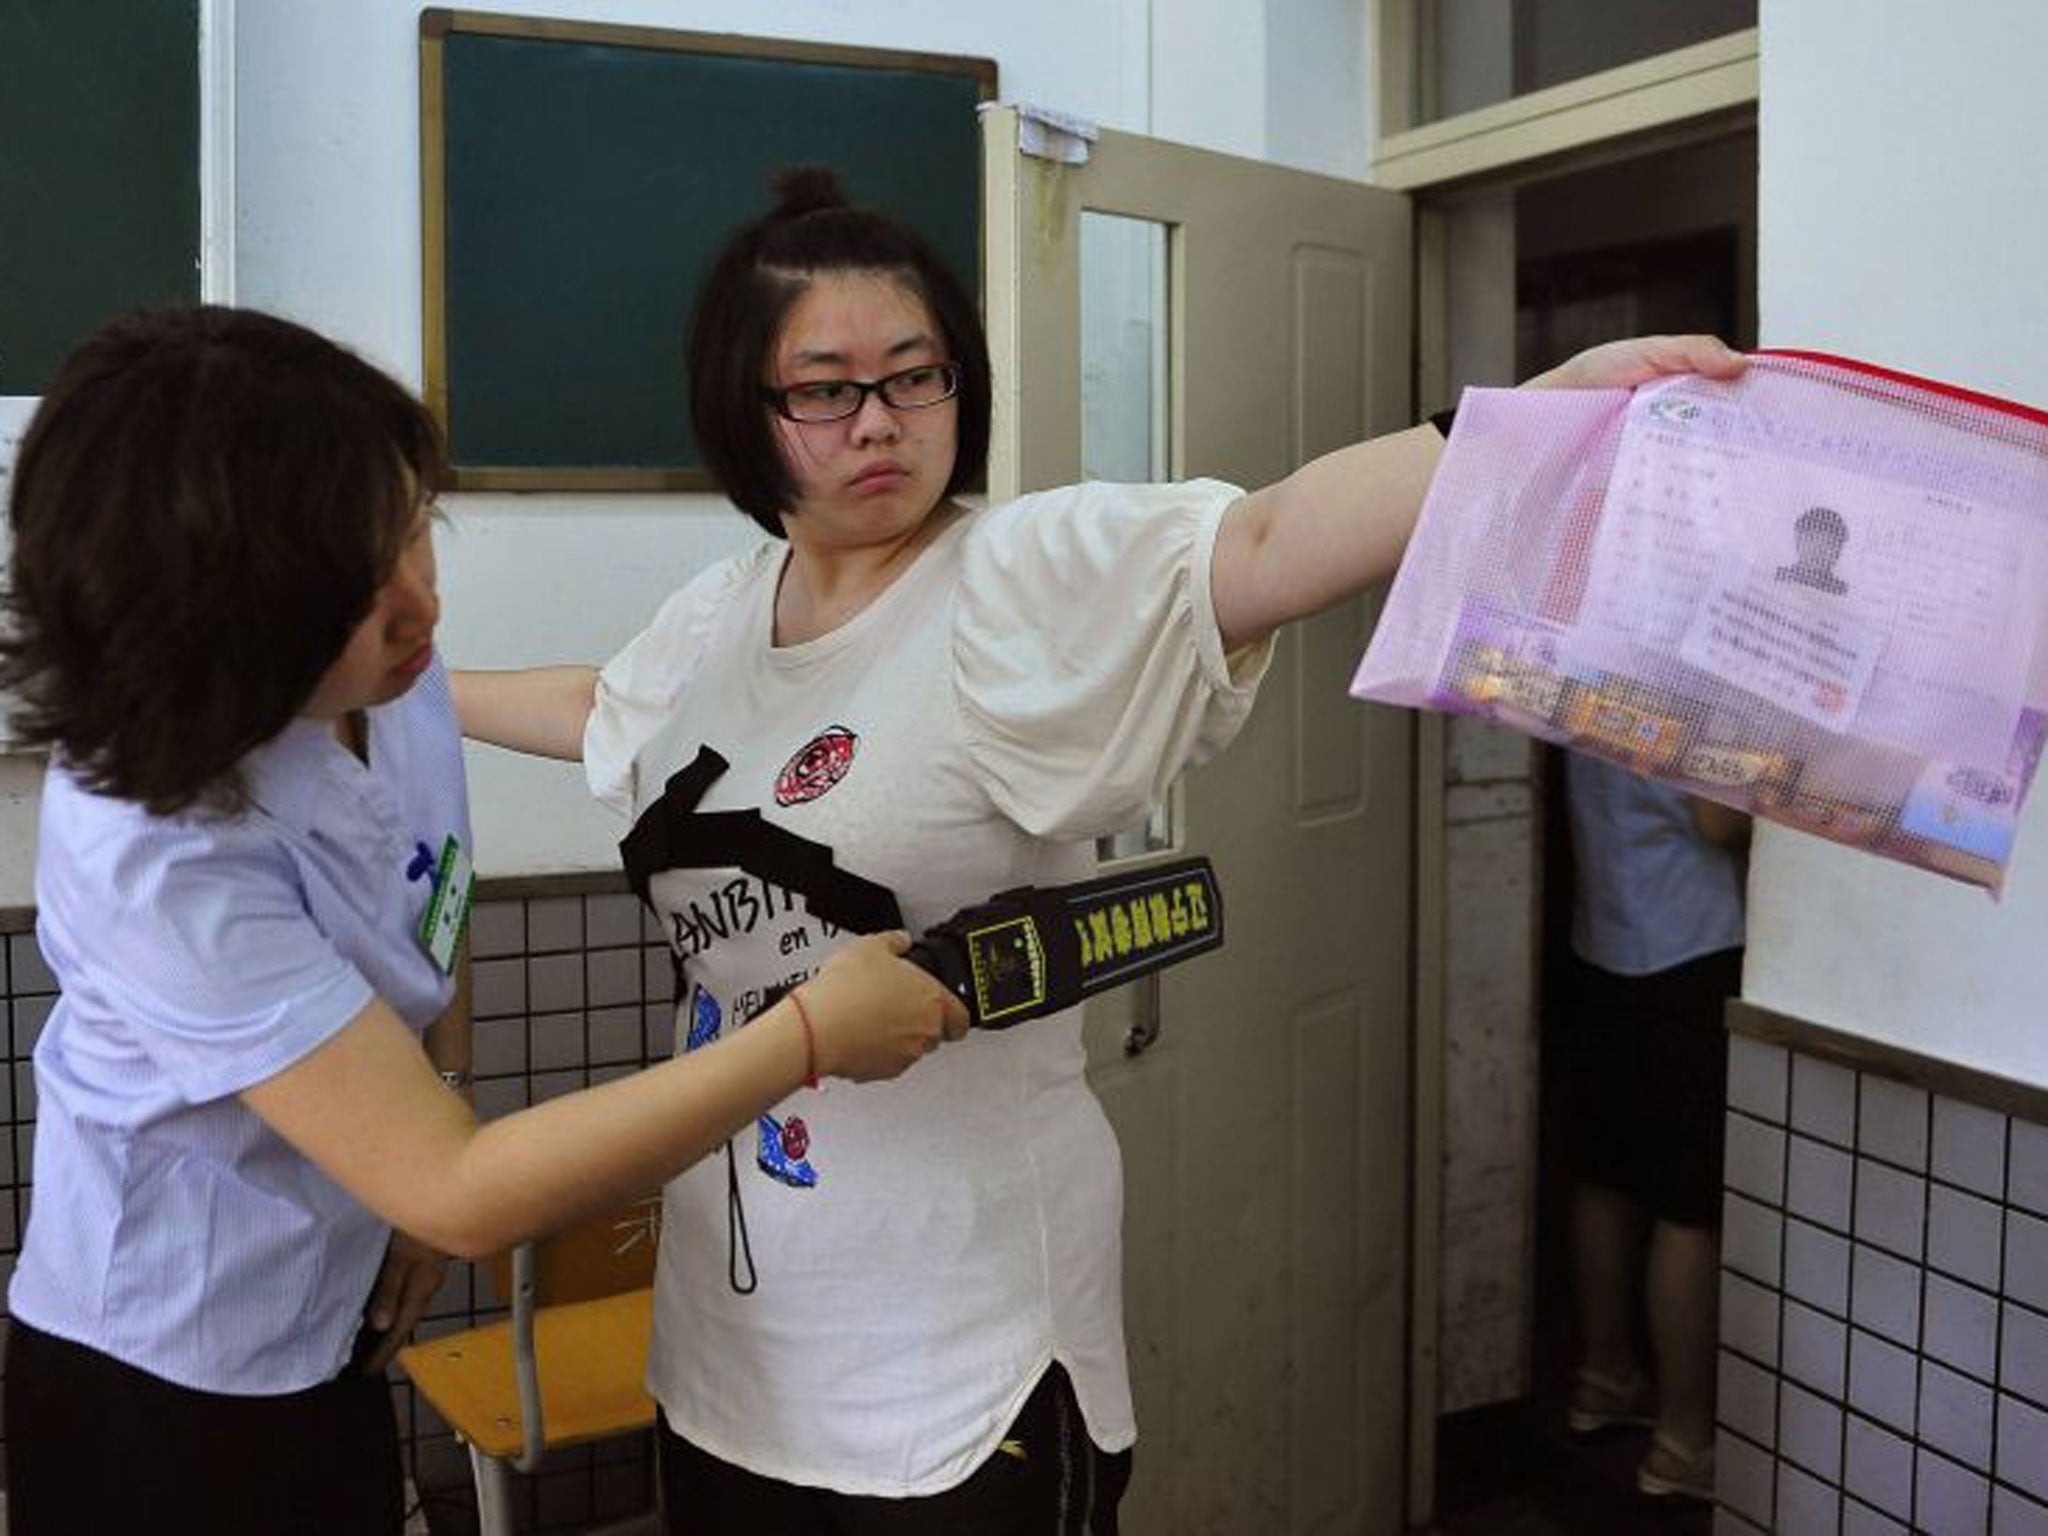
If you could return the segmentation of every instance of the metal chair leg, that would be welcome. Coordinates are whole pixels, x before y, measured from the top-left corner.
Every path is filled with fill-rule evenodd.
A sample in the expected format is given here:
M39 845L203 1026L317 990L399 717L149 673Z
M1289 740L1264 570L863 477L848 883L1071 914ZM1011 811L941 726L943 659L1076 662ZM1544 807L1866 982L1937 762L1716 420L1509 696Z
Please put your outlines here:
M512 1471L504 1460L484 1455L472 1444L469 1448L479 1511L479 1536L513 1536L516 1531L513 1503Z

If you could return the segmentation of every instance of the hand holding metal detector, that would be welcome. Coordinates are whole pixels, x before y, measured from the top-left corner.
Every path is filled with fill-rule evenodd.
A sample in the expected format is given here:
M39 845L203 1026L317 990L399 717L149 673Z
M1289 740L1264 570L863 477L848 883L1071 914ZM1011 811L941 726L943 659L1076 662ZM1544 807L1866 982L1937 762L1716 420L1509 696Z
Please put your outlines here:
M976 1028L1004 1028L1066 1008L1098 993L1219 947L1223 939L1223 903L1208 859L1196 857L1062 886L1016 888L964 909L924 932L908 955L962 999Z

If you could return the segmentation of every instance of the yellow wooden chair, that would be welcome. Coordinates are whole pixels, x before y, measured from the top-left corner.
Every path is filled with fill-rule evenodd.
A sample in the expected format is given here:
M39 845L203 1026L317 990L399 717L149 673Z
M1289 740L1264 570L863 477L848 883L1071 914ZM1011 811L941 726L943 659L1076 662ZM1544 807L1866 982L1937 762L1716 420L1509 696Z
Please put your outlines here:
M509 1536L514 1531L512 1471L534 1472L548 1451L647 1428L655 1422L654 1404L643 1388L651 1327L651 1289L662 1205L658 1193L492 1259L491 1270L499 1295L511 1297L511 1318L415 1343L396 1356L417 1389L471 1450L482 1536Z

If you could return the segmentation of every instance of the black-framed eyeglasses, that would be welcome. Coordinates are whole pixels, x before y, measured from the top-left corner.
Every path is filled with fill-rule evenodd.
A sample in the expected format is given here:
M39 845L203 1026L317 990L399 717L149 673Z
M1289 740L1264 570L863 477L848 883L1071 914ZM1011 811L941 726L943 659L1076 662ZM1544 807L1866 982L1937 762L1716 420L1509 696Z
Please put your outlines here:
M943 403L959 393L960 368L949 361L919 364L873 381L846 379L815 380L782 388L762 387L762 398L785 418L798 423L823 423L851 417L861 410L869 393L877 394L888 407L900 410L922 409Z

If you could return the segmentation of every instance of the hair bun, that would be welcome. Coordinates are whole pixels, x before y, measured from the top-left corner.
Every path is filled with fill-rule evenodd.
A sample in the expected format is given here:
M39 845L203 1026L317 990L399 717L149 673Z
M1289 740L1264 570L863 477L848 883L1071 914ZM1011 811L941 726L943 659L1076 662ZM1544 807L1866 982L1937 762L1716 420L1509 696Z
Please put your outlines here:
M823 167L811 166L783 171L774 178L773 185L778 201L770 217L777 220L795 219L821 210L846 208L850 205L833 171Z

